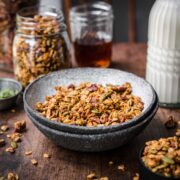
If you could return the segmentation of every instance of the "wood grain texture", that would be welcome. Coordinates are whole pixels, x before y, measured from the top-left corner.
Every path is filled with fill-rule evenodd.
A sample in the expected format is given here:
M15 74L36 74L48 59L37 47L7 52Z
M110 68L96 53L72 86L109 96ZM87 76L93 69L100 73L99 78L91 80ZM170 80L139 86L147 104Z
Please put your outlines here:
M17 172L19 175L21 180L86 180L86 177L89 173L94 172L99 176L108 176L110 180L132 180L132 178L138 170L138 153L145 141L156 138L170 136L174 134L175 130L168 130L164 127L164 123L169 115L173 115L178 120L180 120L180 114L178 109L176 110L164 109L160 108L155 117L147 128L137 137L127 145L114 150L98 153L85 153L70 151L56 146L42 134L38 131L24 113L22 102L20 105L15 108L16 112L14 113L7 111L0 113L0 125L6 123L11 127L8 133L13 131L13 123L19 120L25 119L27 122L27 132L24 133L23 140L20 144L15 154L12 155L5 152L4 151L7 146L3 148L0 148L0 175L4 175L11 171ZM112 67L132 72L140 76L144 77L145 73L146 55L146 44L118 44L113 46L113 60ZM119 172L116 167L120 164L124 164L126 169L124 173ZM38 167L34 166L30 163L32 158L38 159ZM43 159L43 153L48 153L53 157L50 159ZM24 154L26 150L32 150L33 152L32 156L25 156ZM0 77L13 77L7 73L6 73L0 72ZM108 162L112 160L116 163L111 167L108 166ZM5 137L5 135L0 135L1 137Z

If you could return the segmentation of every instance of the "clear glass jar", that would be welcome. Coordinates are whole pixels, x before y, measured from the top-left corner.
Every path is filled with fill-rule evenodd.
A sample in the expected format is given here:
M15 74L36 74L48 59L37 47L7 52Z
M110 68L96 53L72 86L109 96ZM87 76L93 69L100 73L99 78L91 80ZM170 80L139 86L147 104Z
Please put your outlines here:
M112 7L110 4L103 2L92 2L94 3L89 3L73 7L70 11L70 16L71 36L74 47L74 53L76 61L78 66L82 67L86 66L91 67L108 67L111 61L112 47L113 22L113 14Z
M5 65L9 64L11 56L11 51L9 35L9 28L10 18L6 4L4 1L0 0L0 63L1 67L5 66Z
M12 70L12 44L14 35L15 21L15 16L18 10L22 8L23 7L31 6L37 4L38 1L36 0L0 0L0 48L0 69L5 70Z
M17 15L17 24L16 33L13 44L13 54L14 70L17 80L21 82L24 87L41 75L47 74L47 73L58 70L62 68L66 68L70 67L70 59L69 48L70 44L68 36L66 30L66 26L64 22L63 14L59 11L53 8L43 7L29 7L21 10Z

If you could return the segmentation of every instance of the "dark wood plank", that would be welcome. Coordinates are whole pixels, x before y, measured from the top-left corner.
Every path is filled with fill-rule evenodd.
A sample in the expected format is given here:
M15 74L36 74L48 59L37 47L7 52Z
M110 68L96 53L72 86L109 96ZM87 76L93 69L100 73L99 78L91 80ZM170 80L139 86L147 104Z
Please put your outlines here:
M136 0L128 0L128 41L131 42L131 43L136 41Z
M12 155L5 152L4 151L7 146L3 148L0 148L0 175L4 175L11 171L17 172L22 180L85 180L87 175L91 172L95 172L99 176L108 176L110 180L131 180L135 173L138 172L138 163L137 161L139 149L141 148L145 141L156 138L170 136L174 134L175 130L167 130L163 124L169 115L173 115L178 120L180 120L180 115L179 110L173 110L160 108L155 117L147 128L137 137L127 145L111 151L96 153L86 153L76 152L64 149L55 145L37 130L25 114L23 108L23 104L21 104L15 108L16 112L14 113L7 111L0 113L0 124L7 123L10 127L9 134L13 129L13 123L19 120L25 119L27 122L27 131L24 135L23 140L15 154ZM146 53L146 44L118 44L113 47L113 60L112 67L129 71L138 75L144 77L145 73ZM126 168L126 172L120 173L117 169L117 165L124 164ZM46 152L52 155L52 159L45 159L41 156ZM37 167L33 166L30 161L33 158L37 159L39 163ZM34 153L30 156L24 156L24 152L31 149ZM7 73L0 72L0 77L13 77ZM112 168L107 165L110 160L114 161L116 163ZM5 138L5 134L0 136Z

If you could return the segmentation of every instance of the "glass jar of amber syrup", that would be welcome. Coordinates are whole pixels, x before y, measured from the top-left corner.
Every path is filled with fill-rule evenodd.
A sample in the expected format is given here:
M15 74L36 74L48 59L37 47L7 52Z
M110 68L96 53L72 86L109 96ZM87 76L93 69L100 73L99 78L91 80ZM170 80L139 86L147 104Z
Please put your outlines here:
M73 7L70 12L71 37L74 47L74 53L76 62L79 67L109 67L110 63L111 63L112 47L113 20L113 14L112 7L110 4L103 2L98 2L94 3L89 3Z

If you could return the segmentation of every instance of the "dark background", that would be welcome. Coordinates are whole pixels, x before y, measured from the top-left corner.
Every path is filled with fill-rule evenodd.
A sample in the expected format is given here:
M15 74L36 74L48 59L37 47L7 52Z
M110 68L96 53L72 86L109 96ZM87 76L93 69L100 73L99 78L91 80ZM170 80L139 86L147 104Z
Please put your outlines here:
M128 0L112 0L112 2L114 13L115 18L114 23L114 42L127 42L128 40ZM136 33L137 31L136 37L136 41L139 42L145 42L148 40L147 39L148 19L151 7L155 1L156 0L133 0L136 1L136 18L135 16L136 22ZM81 3L80 2L79 0L71 0L71 6L77 5ZM91 2L96 1L98 0L86 0L83 2Z

